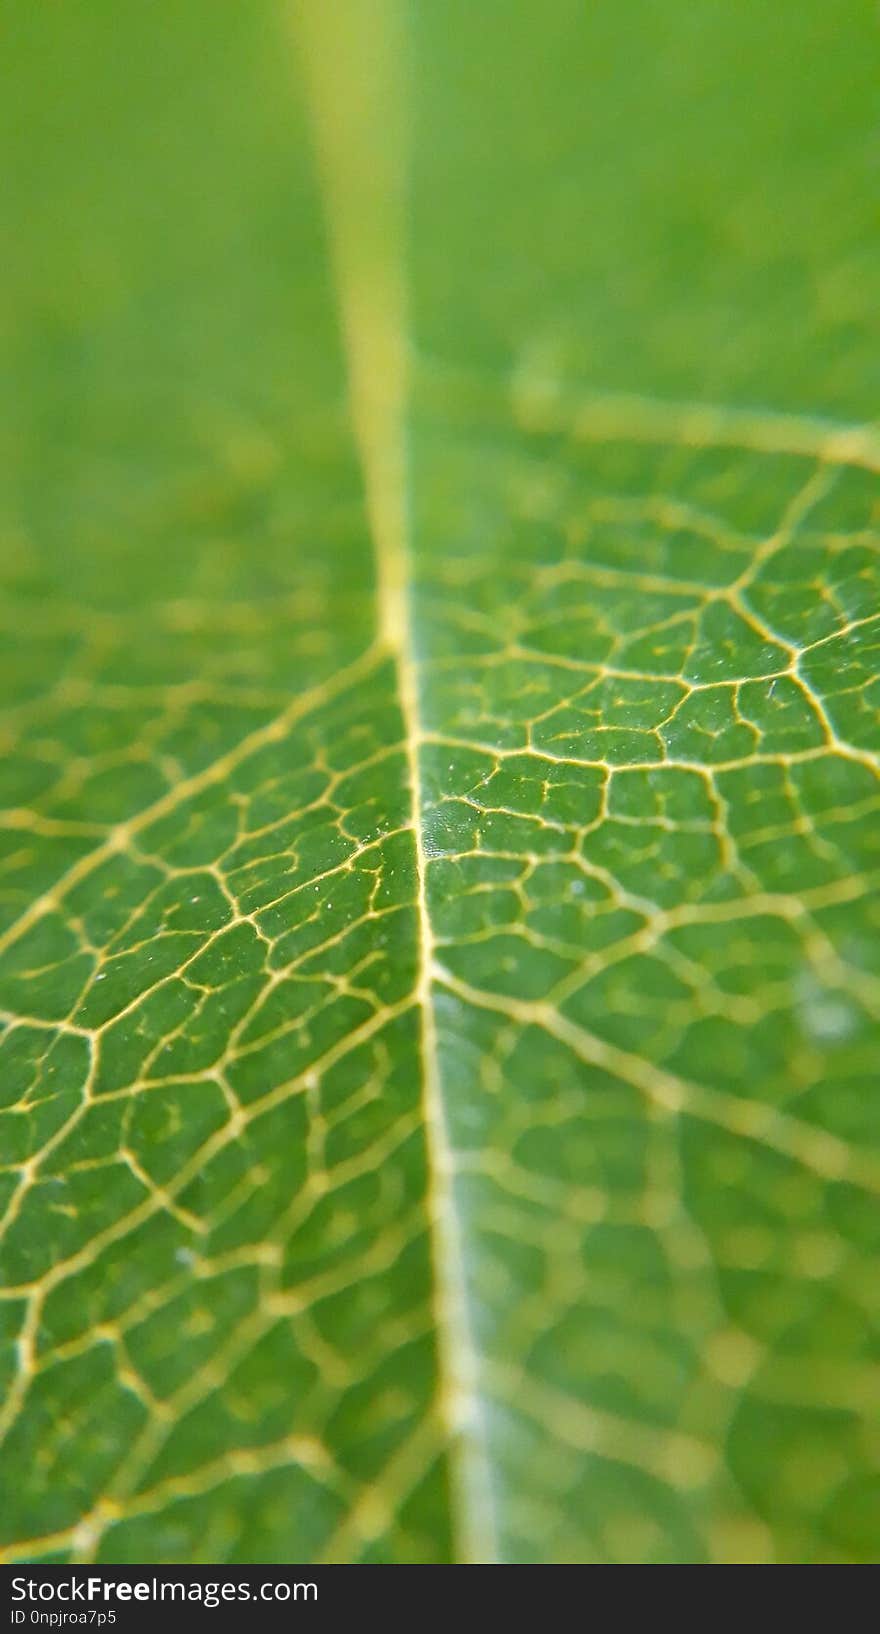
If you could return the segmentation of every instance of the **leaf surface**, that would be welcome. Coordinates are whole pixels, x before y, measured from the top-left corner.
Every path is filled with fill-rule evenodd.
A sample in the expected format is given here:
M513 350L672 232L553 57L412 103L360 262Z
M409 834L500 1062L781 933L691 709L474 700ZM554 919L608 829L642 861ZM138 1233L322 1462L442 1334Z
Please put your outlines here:
M39 8L9 4L2 406L3 711L0 1169L5 1558L83 1561L858 1561L877 1552L878 924L877 232L871 232L877 27L867 4L595 6L370 1Z

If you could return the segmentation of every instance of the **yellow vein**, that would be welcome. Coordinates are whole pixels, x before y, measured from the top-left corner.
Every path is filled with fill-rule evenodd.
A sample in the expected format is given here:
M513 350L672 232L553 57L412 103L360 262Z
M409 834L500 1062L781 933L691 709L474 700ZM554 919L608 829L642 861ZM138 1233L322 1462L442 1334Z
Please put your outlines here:
M344 10L325 0L300 0L295 16L313 122L347 357L352 418L362 469L376 561L380 635L396 658L405 726L417 864L420 959L417 993L421 1019L424 1121L428 1154L436 1317L441 1383L439 1406L449 1440L451 1485L457 1559L490 1564L497 1559L491 1480L475 1351L470 1328L462 1241L454 1194L454 1163L443 1106L432 995L433 938L426 896L419 763L419 697L408 590L409 568L405 433L407 370L405 259L406 116L404 90L406 44L399 0L347 0Z
M450 405L449 391L471 392L470 413L497 412L499 391L509 395L514 415L525 431L569 433L577 440L591 444L618 441L655 445L678 444L698 450L727 448L741 452L802 457L829 465L850 466L880 473L880 422L839 421L827 416L745 405L724 405L711 401L668 399L633 393L587 392L577 381L530 368L515 370L512 376L477 371L436 356L422 355L418 364L426 392L442 386L447 416Z
M808 1124L769 1102L740 1096L680 1077L657 1064L617 1045L567 1018L552 999L524 1000L472 986L438 964L436 979L470 1006L501 1015L523 1027L537 1026L568 1047L577 1058L635 1086L656 1108L669 1115L689 1114L736 1136L759 1143L819 1175L824 1180L844 1180L880 1197L880 1163L875 1153L865 1151L817 1125Z
M49 890L36 899L0 936L0 954L19 941L38 920L56 908L72 889L113 856L125 852L133 838L204 791L226 781L237 768L259 750L285 737L299 721L376 671L382 656L374 645L334 676L301 693L279 714L251 732L237 744L196 773L178 782L149 806L111 830L105 841L76 860Z

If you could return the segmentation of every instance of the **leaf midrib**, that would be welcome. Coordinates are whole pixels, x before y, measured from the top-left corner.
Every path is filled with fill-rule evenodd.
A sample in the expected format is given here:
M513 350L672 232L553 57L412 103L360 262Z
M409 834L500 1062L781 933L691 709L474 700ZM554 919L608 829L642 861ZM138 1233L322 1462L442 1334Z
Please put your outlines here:
M342 27L335 27L325 0L302 0L296 18L348 376L349 404L375 561L378 635L395 662L403 723L417 883L418 965L414 996L420 1015L421 1105L427 1164L427 1194L433 1280L432 1299L439 1376L436 1407L448 1459L451 1519L456 1559L463 1563L493 1563L499 1558L478 1359L472 1335L465 1275L465 1244L455 1196L454 1160L444 1103L433 996L434 940L427 895L419 747L422 736L413 609L406 434L409 333L405 243L407 141L405 25L399 0L350 0Z

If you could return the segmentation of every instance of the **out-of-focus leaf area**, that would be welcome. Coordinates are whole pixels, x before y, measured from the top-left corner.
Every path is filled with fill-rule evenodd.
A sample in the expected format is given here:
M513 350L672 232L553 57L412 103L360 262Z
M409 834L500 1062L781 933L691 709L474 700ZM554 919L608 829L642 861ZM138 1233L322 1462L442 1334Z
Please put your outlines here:
M4 1L0 13L0 913L0 1409L3 1557L9 1561L856 1563L879 1552L880 846L878 20L868 0L619 0L298 0Z

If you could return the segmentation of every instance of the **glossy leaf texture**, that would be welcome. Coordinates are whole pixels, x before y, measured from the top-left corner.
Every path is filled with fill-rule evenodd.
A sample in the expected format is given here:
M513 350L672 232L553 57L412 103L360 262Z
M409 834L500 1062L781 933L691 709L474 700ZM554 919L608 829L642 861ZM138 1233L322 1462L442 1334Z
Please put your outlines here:
M1 487L2 657L0 1180L3 1558L14 1561L857 1562L878 1554L879 908L878 476L877 19L869 3L526 0L272 0L46 5L10 0L4 9Z

